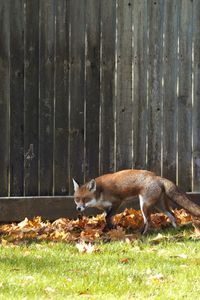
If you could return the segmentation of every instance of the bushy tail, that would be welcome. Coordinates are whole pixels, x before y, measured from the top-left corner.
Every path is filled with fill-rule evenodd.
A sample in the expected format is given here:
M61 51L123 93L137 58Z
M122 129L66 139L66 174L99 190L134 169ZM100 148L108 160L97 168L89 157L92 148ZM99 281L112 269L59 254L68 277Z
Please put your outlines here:
M196 217L200 218L200 206L189 200L187 196L184 192L180 191L178 187L172 182L166 179L162 179L164 178L161 179L165 190L166 195L174 202L175 202L182 207L192 215Z

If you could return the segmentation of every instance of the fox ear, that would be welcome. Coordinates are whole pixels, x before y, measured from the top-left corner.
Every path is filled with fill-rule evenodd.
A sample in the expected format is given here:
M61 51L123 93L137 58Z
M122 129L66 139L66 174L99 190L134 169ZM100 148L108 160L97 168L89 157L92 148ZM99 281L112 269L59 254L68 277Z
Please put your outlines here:
M95 192L96 190L96 183L95 179L90 180L87 184L87 188L90 190L88 191Z
M74 191L77 191L79 187L79 185L75 180L74 178L72 179L74 187Z

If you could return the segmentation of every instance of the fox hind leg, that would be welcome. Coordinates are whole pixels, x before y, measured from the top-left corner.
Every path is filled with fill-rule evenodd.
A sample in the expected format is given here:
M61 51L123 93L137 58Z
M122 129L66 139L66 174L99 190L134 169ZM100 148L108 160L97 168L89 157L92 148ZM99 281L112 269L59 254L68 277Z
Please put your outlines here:
M160 203L160 207L163 212L168 216L174 228L178 227L177 226L176 219L174 215L169 206L168 200L165 195L162 195L161 198Z
M151 220L150 221L151 210L153 207L157 207L158 203L161 211L165 213L169 218L174 228L177 228L176 219L173 213L170 209L169 207L168 200L164 194L162 193L157 197L149 199L149 198L139 195L140 202L140 206L144 221L144 227L143 234L145 234L148 230L150 226Z
M153 205L149 205L149 204L145 199L143 196L139 195L140 203L140 207L143 217L144 223L144 227L142 231L142 234L145 234L148 230L150 226L151 220L150 221L151 210L151 206Z

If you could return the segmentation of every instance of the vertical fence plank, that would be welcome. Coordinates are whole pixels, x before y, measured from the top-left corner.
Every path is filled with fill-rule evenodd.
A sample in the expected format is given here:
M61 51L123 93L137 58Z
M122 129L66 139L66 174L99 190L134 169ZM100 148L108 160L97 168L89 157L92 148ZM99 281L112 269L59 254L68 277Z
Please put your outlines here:
M146 169L146 153L147 131L147 0L140 0L138 1L134 1L133 8L133 28L134 32L133 37L133 69L134 73L133 78L133 167L139 169Z
M26 0L25 13L26 11L25 24L25 82L25 86L24 121L25 121L24 128L24 150L25 154L24 171L24 185L25 189L24 194L27 196L31 196L38 195L38 127L38 109L39 103L38 99L39 87L39 0Z
M43 1L40 1L40 71L40 105L39 110L40 118L39 135L40 173L40 195L52 195L53 191L53 139L54 105L54 47L55 49L54 41L55 33L54 35L55 25L55 11L54 4L52 0L47 0Z
M168 0L164 2L164 32L163 30L164 37L163 60L163 76L164 80L163 95L163 134L162 138L163 148L163 163L162 161L163 176L168 178L176 183L176 166L177 126L177 71L178 49L178 18L179 6L178 8L179 1L172 1Z
M9 54L10 42L9 13L9 9L10 1L1 1L0 4L0 64L0 134L1 138L0 149L0 196L8 196L8 188L9 180L8 182L9 162L9 115L10 85L10 76L9 71L10 59Z
M116 27L116 1L114 0L109 1L103 0L101 3L101 33L102 37L101 48L101 134L100 139L100 174L111 172L113 172L114 168L114 143L115 135L114 130L115 126L114 121L115 95L115 49Z
M69 194L68 161L68 146L69 130L68 126L69 120L69 76L69 2L58 0L56 2L56 48L55 50L56 54L55 77L55 131L54 164L54 173L55 191L55 195Z
M132 167L132 113L133 109L132 100L132 11L133 1L125 0L123 1L118 1L117 16L118 20L117 33L117 86L116 109L116 166L117 170Z
M194 96L193 111L193 191L196 192L200 192L200 2L199 0L195 0L193 3L194 7L193 8L194 15L193 16L193 23L194 33L193 37L194 45L194 88L193 92Z
M191 157L192 149L192 94L192 1L183 0L181 1L180 10L179 45L179 83L178 106L178 183L180 187L187 191L191 191L191 163L192 155Z
M86 0L86 9L87 31L87 43L86 66L86 157L86 170L85 175L86 179L98 176L99 172L99 124L100 102L100 0L92 1L94 0Z
M84 105L85 83L84 84L85 76L85 10L85 1L71 0L70 3L70 12L71 34L70 66L70 177L73 177L81 183L84 181L84 115ZM70 191L73 192L72 186ZM72 180L70 183L72 184Z
M162 61L163 27L163 1L161 0L156 1L152 0L148 0L148 11L149 43L149 50L148 81L148 160L147 164L149 169L156 172L157 174L161 174L161 134L162 94Z
M13 2L10 6L10 194L13 196L19 196L23 195L24 157L24 0L18 0Z

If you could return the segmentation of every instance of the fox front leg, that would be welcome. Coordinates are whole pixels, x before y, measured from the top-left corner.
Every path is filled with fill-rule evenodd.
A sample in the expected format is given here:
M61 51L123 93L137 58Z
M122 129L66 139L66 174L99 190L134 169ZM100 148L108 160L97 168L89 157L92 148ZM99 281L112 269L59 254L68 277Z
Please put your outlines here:
M106 215L105 220L106 218L106 224L108 229L114 229L115 227L115 226L112 221L113 216L117 213L118 207L119 206L114 206L110 208L111 209L106 210Z
M106 213L106 218L105 216L106 224L107 228L110 229L114 229L115 227L112 222L112 217L113 215L111 211L107 212Z

